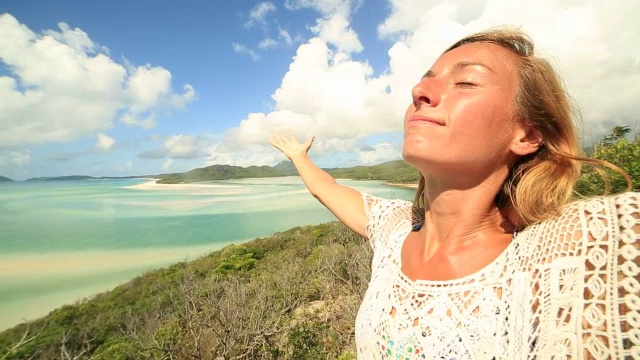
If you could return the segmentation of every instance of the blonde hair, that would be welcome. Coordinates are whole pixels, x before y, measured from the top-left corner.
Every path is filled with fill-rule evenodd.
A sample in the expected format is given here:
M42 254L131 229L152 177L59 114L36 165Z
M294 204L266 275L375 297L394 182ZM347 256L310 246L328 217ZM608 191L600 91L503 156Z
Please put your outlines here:
M527 35L518 29L494 29L465 37L448 48L445 53L466 44L480 42L497 44L515 53L519 57L518 72L519 84L515 96L515 107L517 115L524 121L538 131L544 141L537 152L520 158L511 169L496 197L496 205L504 210L509 220L517 226L523 228L531 224L543 221L558 213L560 209L572 199L575 185L581 173L581 163L586 162L597 167L604 166L611 168L625 176L630 187L630 179L626 173L608 162L582 156L574 122L571 102L558 75L551 64L545 59L535 56L533 43ZM415 202L415 207L424 208L424 198L425 178L421 175ZM608 192L608 181L604 177L606 187Z

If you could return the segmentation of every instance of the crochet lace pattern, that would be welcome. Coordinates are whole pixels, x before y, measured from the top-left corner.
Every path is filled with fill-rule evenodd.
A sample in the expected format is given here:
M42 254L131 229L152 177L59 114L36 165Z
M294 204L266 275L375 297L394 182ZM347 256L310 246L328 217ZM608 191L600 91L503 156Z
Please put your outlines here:
M356 342L358 359L640 359L640 285L639 281L640 193L626 193L620 195L587 199L571 203L554 219L525 228L493 262L474 274L448 281L411 280L401 272L401 250L405 237L424 215L414 210L411 203L398 200L387 200L364 194L365 208L369 221L366 231L374 253L371 279L356 319Z

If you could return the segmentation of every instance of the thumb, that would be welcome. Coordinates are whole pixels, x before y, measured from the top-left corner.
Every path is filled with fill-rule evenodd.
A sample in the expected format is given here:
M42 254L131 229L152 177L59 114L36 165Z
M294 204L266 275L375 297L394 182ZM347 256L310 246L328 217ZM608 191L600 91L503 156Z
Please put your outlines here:
M305 144L306 145L308 146L306 147L311 147L311 144L312 146L314 139L315 141L315 136L310 136L307 140Z

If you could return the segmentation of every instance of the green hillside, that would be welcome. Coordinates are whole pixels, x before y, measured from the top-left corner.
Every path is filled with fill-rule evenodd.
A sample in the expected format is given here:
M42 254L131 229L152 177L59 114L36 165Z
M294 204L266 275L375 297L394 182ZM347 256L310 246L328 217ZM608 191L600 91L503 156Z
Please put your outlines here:
M204 181L249 178L275 177L288 175L281 170L273 167L265 166L257 166L243 167L227 165L214 165L195 169L184 173L166 174L155 176L161 179L157 183L169 184L186 183Z
M40 177L27 179L27 181L66 181L81 180L85 180L98 179L96 178L91 176L83 175L67 175L69 176L47 177Z
M150 272L114 289L87 300L58 308L45 317L13 328L0 333L0 360L21 359L355 359L354 334L355 315L369 280L371 253L367 243L337 222L322 225L301 227L239 245L232 245L191 262L182 262L163 269ZM616 163L632 177L636 192L640 183L640 140L637 134L633 140L625 137L629 131L627 127L618 127L595 146L592 157ZM411 175L410 168L398 161L367 167L333 170L332 174L337 177L398 181ZM577 187L583 194L602 193L603 181L593 169L586 167ZM610 185L614 191L623 191L627 184L622 177L610 171Z
M214 165L202 168L198 168L184 173L179 173L156 175L151 177L159 178L158 183L165 184L173 184L199 182L205 181L250 178L257 178L287 176L293 176L298 175L297 171L291 162L287 160L281 162L274 167L264 166L257 166L243 167L227 165ZM352 168L337 169L333 168L324 170L328 171L331 175L337 178L348 178L362 180L386 180L390 182L411 182L418 178L413 175L414 170L400 160L385 163L373 166L360 166ZM371 174L376 174L372 178Z
M341 168L330 171L330 174L335 178L347 178L357 180L380 180L392 183L417 183L419 178L419 174L417 170L408 165L402 160L395 160L372 166L359 166L348 168Z
M7 177L1 176L0 177L0 182L12 182L15 181Z
M368 283L371 256L368 243L337 223L297 228L239 245L232 245L191 262L182 262L164 269L150 272L114 289L87 300L58 308L45 317L0 333L0 359L58 359L62 358L103 359L327 359L355 359L354 336L355 314Z

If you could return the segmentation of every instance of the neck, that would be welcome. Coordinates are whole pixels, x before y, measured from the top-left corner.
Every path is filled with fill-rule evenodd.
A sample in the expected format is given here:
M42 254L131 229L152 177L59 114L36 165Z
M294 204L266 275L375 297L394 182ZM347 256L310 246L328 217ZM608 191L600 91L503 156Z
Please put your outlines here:
M474 183L469 181L459 181L452 186L452 181L439 181L435 179L426 177L425 196L425 223L423 229L427 229L424 233L427 253L433 253L441 249L449 249L454 250L463 247L481 243L494 241L497 237L504 238L506 234L513 234L514 227L495 204L495 198L507 174L498 173L483 180Z

